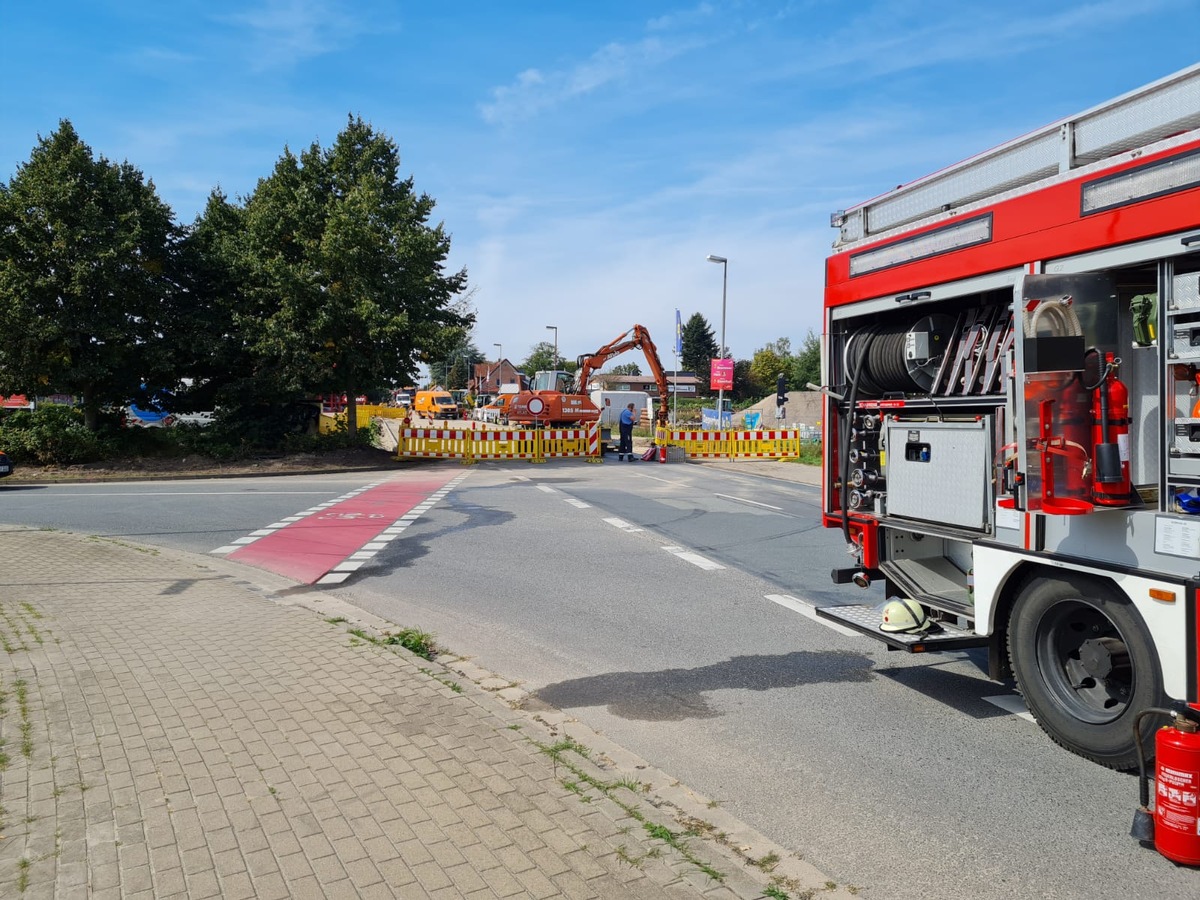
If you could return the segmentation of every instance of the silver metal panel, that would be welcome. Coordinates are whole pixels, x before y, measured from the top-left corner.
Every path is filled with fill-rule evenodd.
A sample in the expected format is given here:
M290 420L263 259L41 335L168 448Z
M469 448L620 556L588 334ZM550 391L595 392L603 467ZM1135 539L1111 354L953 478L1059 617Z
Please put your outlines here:
M1097 509L1090 514L1071 516L1043 516L1045 535L1045 551L1112 568L1133 570L1183 578L1196 576L1197 561L1158 553L1155 548L1155 522L1157 510Z
M886 472L888 514L984 531L989 523L992 449L989 417L979 421L961 422L920 422L888 421L885 430L888 451Z
M1168 324L1167 345L1170 349L1168 356L1173 360L1200 360L1200 344L1193 343L1193 336L1195 332L1200 331L1200 321L1183 322L1175 321Z
M1103 159L1128 148L1152 143L1177 133L1200 127L1200 71L1193 69L1190 74L1175 81L1159 82L1157 89L1123 100L1113 101L1112 105L1081 116L1075 126L1075 157L1081 164Z
M1128 389L1130 441L1133 449L1130 454L1131 478L1134 485L1158 484L1160 469L1159 451L1163 425L1160 409L1159 389L1160 361L1157 347L1138 347L1134 344L1132 319L1128 312L1128 304L1122 304L1122 311L1118 318L1118 346L1125 348L1120 354L1122 361L1118 376Z
M913 188L897 192L896 198L883 198L868 208L867 232L876 233L918 219L932 211L950 207L955 208L1057 174L1059 167L1059 135L1056 131L1011 146L971 165L952 169Z
M1180 418L1174 420L1172 440L1170 448L1173 453L1187 456L1200 457L1200 419L1194 418Z
M1175 276L1172 282L1172 292L1168 302L1168 309L1174 311L1200 309L1200 273L1189 273L1182 275Z

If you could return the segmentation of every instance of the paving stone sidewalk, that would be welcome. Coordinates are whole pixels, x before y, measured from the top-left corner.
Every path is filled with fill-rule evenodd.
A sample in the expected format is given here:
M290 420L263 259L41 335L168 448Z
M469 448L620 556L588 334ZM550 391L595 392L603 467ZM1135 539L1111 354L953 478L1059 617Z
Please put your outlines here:
M0 526L0 894L12 898L206 898L400 897L743 898L764 896L766 877L720 852L712 841L672 839L682 829L632 789L598 789L602 773L565 741L546 752L548 738L529 729L529 719L439 665L351 633L347 624L288 602L290 583L230 563L94 537ZM674 828L665 841L651 835L655 828Z

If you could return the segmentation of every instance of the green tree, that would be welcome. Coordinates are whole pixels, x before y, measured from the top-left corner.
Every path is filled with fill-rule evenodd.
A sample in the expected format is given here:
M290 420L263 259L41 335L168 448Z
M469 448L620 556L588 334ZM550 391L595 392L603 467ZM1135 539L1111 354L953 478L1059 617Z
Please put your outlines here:
M717 341L707 320L700 313L694 313L684 324L682 330L682 347L681 362L685 370L694 372L700 381L702 393L710 392L711 360L717 357L718 349Z
M759 397L775 393L778 375L783 373L790 386L793 361L789 338L782 337L755 351L750 364L750 379L753 393Z
M453 341L449 349L442 359L431 361L429 365L431 379L447 389L461 389L473 387L472 373L474 364L485 361L486 357L479 350L466 330L458 330L458 339Z
M542 341L532 346L526 359L517 368L530 379L536 371L549 370L554 369L554 343L546 341ZM560 357L560 369L562 366L562 362Z
M641 376L641 372L640 368L636 362L630 362L617 365L612 368L610 374L637 376Z
M96 157L65 119L54 133L41 139L9 183L0 186L0 392L64 391L81 397L86 427L95 430L101 405L123 403L139 395L142 383L158 388L175 377L165 323L178 293L179 232L169 207L158 198L153 184L128 162L118 164Z
M790 374L790 386L794 389L805 389L808 383L821 384L821 349L820 338L810 329L807 333L798 352L793 356Z
M394 142L357 117L352 117L328 150L314 143L298 158L286 149L269 178L261 180L247 202L244 256L248 271L246 335L256 354L275 368L280 388L317 393L344 393L348 399L348 425L353 434L356 418L354 399L359 392L390 381L407 382L414 378L418 360L436 346L449 329L469 327L474 317L452 303L467 286L467 272L446 273L450 241L441 224L430 225L435 202L428 195L415 193L413 178L399 178L399 151Z
M262 364L242 336L243 323L254 320L257 311L250 309L243 286L248 276L241 249L245 211L231 202L219 191L212 192L204 210L189 229L183 248L190 277L184 302L178 304L175 329L189 338L177 347L180 368L193 382L180 398L182 408L196 410L229 409L269 402L275 398L273 368Z
M754 401L760 399L758 388L753 378L751 368L752 364L750 360L736 360L734 366L734 381L732 390L728 392L728 398L735 402Z

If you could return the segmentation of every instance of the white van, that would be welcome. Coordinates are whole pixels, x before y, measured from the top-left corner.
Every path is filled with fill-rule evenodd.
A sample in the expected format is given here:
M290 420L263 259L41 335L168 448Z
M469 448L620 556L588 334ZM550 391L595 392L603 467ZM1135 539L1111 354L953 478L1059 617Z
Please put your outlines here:
M601 410L600 425L615 426L619 424L619 417L622 410L631 402L635 404L635 409L639 423L644 411L650 408L650 397L648 393L641 391L627 391L597 390L591 392L590 399Z

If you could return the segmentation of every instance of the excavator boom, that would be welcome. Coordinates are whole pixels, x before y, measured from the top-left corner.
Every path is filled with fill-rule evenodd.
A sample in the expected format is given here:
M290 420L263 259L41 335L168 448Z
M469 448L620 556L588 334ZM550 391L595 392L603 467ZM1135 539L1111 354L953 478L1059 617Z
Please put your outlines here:
M590 375L601 368L611 359L631 349L639 348L643 351L652 375L655 379L659 394L659 403L655 418L658 425L665 426L668 418L669 404L669 385L655 346L647 329L639 324L635 324L632 328L610 343L602 347L592 354L579 357L573 390L577 393L584 393Z

